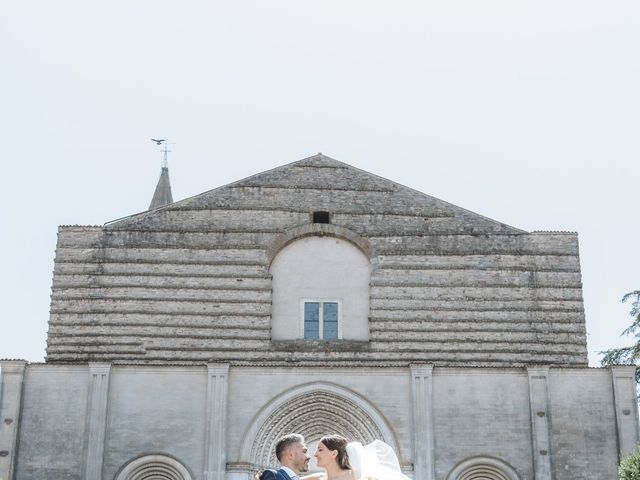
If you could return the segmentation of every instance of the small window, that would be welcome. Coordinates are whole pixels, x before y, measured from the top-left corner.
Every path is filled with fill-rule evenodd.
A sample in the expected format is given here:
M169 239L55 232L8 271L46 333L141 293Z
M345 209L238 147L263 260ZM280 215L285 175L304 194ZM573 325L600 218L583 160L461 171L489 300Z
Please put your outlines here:
M329 224L330 222L330 213L327 211L317 211L313 212L313 223L320 223Z
M305 301L303 310L304 336L305 339L321 339L330 340L339 338L339 303L334 301L320 302L322 301Z

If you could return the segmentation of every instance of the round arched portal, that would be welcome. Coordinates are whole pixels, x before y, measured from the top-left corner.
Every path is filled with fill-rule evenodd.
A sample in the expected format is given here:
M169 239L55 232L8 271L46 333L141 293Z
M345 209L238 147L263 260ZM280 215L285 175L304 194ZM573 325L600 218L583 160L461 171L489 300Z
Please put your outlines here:
M270 402L255 419L244 438L242 456L252 464L260 467L277 465L275 454L275 443L282 436L291 433L300 433L309 442L317 440L327 434L336 433L344 436L350 440L368 443L376 439L381 439L393 447L397 452L397 444L391 430L382 416L366 399L347 389L332 384L316 382L292 389Z
M127 463L120 471L115 480L193 480L187 468L174 458L165 455L157 454L153 454L136 458Z
M501 460L491 457L473 457L465 460L454 467L447 477L447 480L519 480L519 477L513 468Z

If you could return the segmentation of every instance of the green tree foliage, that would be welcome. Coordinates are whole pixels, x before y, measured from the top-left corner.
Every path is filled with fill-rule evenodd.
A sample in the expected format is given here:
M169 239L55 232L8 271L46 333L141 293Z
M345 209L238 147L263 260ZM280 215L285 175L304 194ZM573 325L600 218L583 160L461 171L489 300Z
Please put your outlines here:
M618 471L618 476L619 480L640 480L640 451L636 451L636 452L622 459Z
M614 348L604 351L604 356L600 363L604 366L611 365L640 365L640 290L635 290L624 295L621 302L626 302L631 301L631 307L630 314L633 319L632 324L622 332L622 335L628 336L632 335L635 339L635 343L628 347ZM640 368L636 372L636 381L640 383ZM640 477L627 477L630 478L637 478L640 480Z

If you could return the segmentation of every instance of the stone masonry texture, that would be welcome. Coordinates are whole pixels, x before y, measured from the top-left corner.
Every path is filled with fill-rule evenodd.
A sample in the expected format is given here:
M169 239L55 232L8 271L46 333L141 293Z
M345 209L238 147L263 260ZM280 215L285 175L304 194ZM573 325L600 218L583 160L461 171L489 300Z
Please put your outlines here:
M586 337L577 234L560 232L524 232L319 154L183 200L98 227L64 226L59 229L55 263L46 362L96 362L166 364L202 364L213 361L232 364L369 365L405 366L415 361L440 366L518 366L540 364L583 367L587 365ZM341 230L368 247L371 260L369 342L272 342L271 337L271 288L270 263L288 232L307 228L313 234L312 212L329 211L333 230L321 230L322 235L338 235Z

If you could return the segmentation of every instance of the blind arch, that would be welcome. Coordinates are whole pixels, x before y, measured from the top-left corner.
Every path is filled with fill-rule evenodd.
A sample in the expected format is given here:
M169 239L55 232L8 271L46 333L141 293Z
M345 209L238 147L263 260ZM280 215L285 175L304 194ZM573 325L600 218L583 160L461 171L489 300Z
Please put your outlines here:
M177 460L169 456L160 454L154 454L150 455L145 455L134 459L125 464L114 480L193 480L193 478L185 466Z
M304 313L305 303L314 302L319 304L329 302L338 304L338 338L348 340L365 341L369 339L368 319L369 311L369 288L372 266L370 260L363 251L351 242L340 238L327 236L305 236L288 244L279 251L271 264L270 271L272 278L272 340L297 340L305 338L304 321Z
M520 478L511 466L499 459L492 457L479 456L467 459L461 462L456 466L452 470L446 478L446 480L520 480Z

